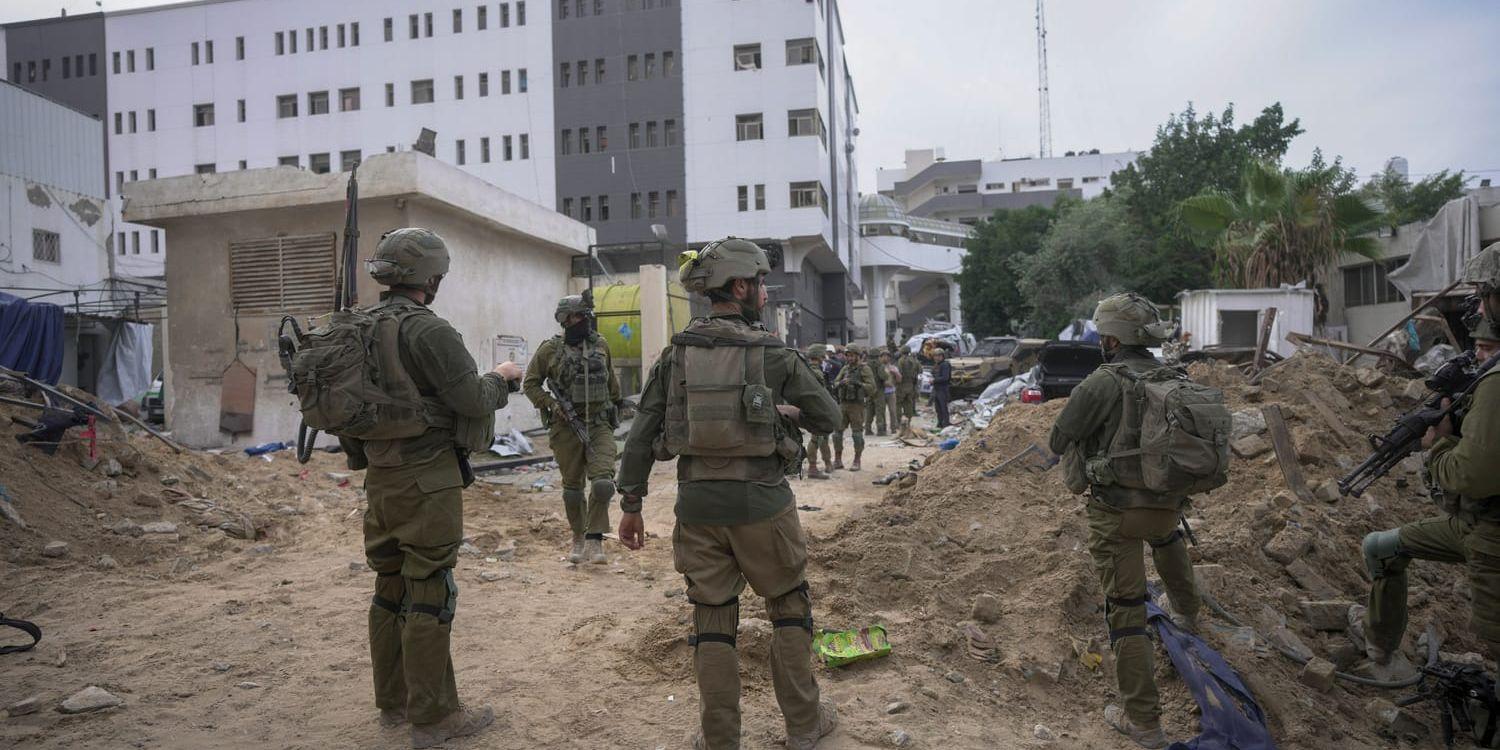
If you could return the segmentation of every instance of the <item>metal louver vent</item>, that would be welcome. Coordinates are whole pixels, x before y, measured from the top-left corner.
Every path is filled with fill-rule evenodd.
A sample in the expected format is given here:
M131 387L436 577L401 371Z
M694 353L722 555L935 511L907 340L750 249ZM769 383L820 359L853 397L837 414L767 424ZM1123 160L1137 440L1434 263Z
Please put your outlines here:
M233 242L229 244L233 306L243 313L275 313L295 311L325 311L331 309L335 292L335 255L336 235L331 232L311 235L287 236Z

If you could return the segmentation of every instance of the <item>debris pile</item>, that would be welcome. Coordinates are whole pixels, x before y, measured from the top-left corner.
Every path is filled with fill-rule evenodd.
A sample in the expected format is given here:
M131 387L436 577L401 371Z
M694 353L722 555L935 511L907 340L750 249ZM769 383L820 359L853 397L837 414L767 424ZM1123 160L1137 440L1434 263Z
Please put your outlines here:
M1436 712L1424 706L1395 710L1389 704L1411 691L1382 691L1334 681L1333 671L1352 671L1363 658L1362 605L1369 587L1359 546L1363 535L1433 514L1413 457L1359 498L1340 498L1334 481L1366 455L1365 434L1385 431L1391 418L1425 394L1419 383L1362 368L1346 368L1319 354L1303 352L1266 370L1254 385L1236 368L1210 362L1193 364L1193 378L1223 389L1235 419L1235 459L1228 485L1198 498L1186 514L1200 544L1191 550L1201 587L1245 624L1237 627L1205 610L1203 635L1244 677L1266 711L1281 748L1377 746L1424 724L1436 727ZM888 626L898 653L967 688L976 702L1027 735L1037 723L1062 736L1093 734L1114 686L1099 584L1088 553L1084 498L1067 493L1059 470L1023 462L987 478L982 474L1033 443L1043 444L1064 400L1035 405L1012 404L950 451L934 453L918 477L891 487L882 502L813 544L815 585L829 624L879 622ZM1449 659L1480 649L1467 631L1466 576L1461 568L1417 561L1411 568L1409 655L1419 664L1418 634L1433 624ZM1197 733L1196 707L1164 657L1157 660L1167 728L1183 740ZM1273 447L1277 421L1286 423L1290 466L1283 468ZM1277 648L1307 657L1306 667L1282 656ZM1306 486L1290 486L1287 477L1298 473Z

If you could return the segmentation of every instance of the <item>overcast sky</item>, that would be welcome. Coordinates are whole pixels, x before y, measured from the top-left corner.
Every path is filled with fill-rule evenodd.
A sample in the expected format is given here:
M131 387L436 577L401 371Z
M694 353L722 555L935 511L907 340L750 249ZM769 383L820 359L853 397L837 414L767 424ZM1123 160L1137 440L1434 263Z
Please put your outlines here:
M1482 177L1500 177L1500 1L1485 0L1129 0L1052 0L1046 9L1054 153L1095 147L1105 151L1148 148L1158 125L1191 100L1202 113L1233 103L1243 123L1271 102L1281 101L1289 116L1300 118L1306 131L1293 145L1290 162L1303 165L1317 145L1365 174L1378 171L1390 155L1406 156L1413 176L1445 169L1467 169ZM859 150L862 190L873 190L876 166L900 166L904 149L943 146L949 159L1035 155L1039 148L1034 0L842 0L848 54L861 107ZM94 9L93 1L0 0L0 22ZM109 10L163 4L160 0L108 0Z

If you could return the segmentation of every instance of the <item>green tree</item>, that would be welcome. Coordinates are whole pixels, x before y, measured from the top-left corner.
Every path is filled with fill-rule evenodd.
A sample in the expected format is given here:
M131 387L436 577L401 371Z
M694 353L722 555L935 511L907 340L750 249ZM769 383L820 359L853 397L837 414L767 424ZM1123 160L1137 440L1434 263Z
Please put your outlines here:
M1237 125L1232 104L1219 113L1200 116L1190 102L1182 113L1172 115L1158 128L1152 148L1134 164L1113 176L1112 182L1122 195L1132 219L1151 241L1122 258L1119 270L1124 285L1156 301L1169 301L1181 290L1209 286L1212 277L1213 255L1196 242L1191 230L1180 223L1177 210L1181 201L1206 190L1233 191L1239 184L1242 165L1251 159L1279 163L1293 138L1304 132L1296 118L1287 123L1280 103L1265 108L1250 124Z
M1313 163L1304 170L1283 169L1268 161L1253 160L1246 163L1238 191L1209 190L1180 203L1182 222L1196 231L1200 244L1215 251L1215 275L1221 285L1257 288L1316 281L1315 274L1347 251L1375 259L1380 253L1373 236L1367 234L1378 222L1381 214L1363 198L1352 193L1353 178L1337 159L1332 165L1324 163L1321 153L1315 153Z
M976 226L974 236L966 242L966 254L957 280L962 290L961 312L967 328L977 336L1012 334L1027 313L1025 300L1017 284L1026 258L1037 252L1056 211L1046 206L1030 206L1021 209L999 210Z
M1136 222L1132 220L1122 196L1114 193L1083 202L1073 201L1058 204L1059 215L1042 241L1039 253L1017 260L1023 272L1018 284L1028 310L1026 330L1049 337L1080 315L1087 315L1099 298L1120 288L1118 270L1121 260L1146 251L1150 244Z
M1370 179L1360 190L1360 195L1384 208L1381 224L1392 227L1432 218L1445 203L1463 195L1467 179L1462 171L1451 173L1445 170L1427 177L1414 184L1404 175L1388 167L1382 173Z

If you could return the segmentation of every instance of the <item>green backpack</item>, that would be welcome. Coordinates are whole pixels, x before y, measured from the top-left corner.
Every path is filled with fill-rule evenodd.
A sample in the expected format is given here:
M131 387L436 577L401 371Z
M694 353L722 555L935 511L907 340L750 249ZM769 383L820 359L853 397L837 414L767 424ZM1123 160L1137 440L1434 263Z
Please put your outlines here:
M1117 485L1166 495L1183 496L1209 491L1227 483L1230 457L1231 417L1221 390L1193 382L1181 370L1165 366L1138 375L1122 365L1106 365L1101 367L1116 376L1122 388L1123 410L1120 426L1108 449L1109 466Z
M401 322L409 316L433 313L423 307L381 304L331 313L328 323L305 334L291 360L289 375L306 426L341 437L369 440L399 439L420 436L431 426L420 393L399 359L398 338Z

